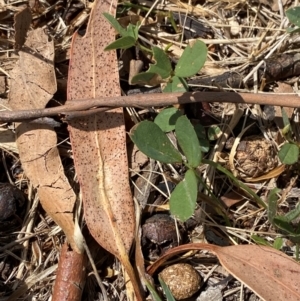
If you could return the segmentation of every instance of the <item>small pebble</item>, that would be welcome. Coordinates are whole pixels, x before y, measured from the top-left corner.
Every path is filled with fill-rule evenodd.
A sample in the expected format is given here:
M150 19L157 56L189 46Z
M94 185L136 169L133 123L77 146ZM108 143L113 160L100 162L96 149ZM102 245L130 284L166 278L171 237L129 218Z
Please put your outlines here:
M202 279L198 272L190 264L181 263L175 264L168 267L163 270L159 275L168 286L175 299L180 300L188 298L194 295L201 287Z

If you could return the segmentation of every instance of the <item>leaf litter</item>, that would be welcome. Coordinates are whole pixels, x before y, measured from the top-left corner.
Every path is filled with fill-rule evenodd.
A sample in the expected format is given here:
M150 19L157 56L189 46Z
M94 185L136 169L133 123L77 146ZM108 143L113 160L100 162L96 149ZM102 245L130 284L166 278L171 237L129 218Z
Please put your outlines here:
M140 29L140 34L146 38L146 45L156 44L163 48L171 42L169 55L176 63L188 41L199 37L208 45L209 58L200 74L189 80L190 87L194 89L215 89L272 93L281 82L289 85L298 92L297 80L299 73L297 66L298 37L285 34L287 24L284 12L290 5L289 1L278 7L278 1L255 3L215 1L206 1L203 5L189 4L183 2L159 4L154 9L174 12L174 18L184 34L183 40L178 40L178 34L170 31L170 23L164 23L160 15L154 12ZM6 146L5 139L0 141L2 157L0 181L5 182L9 179L26 192L28 199L27 214L17 233L1 235L1 285L4 289L0 296L4 300L20 283L19 279L24 279L30 289L22 291L24 299L34 296L40 300L47 300L51 294L55 267L66 234L53 221L51 217L39 206L43 193L37 193L34 187L43 187L41 180L46 181L47 190L55 183L64 170L76 193L79 189L73 163L68 134L63 126L54 129L43 124L37 140L44 148L38 152L41 163L35 167L32 160L38 154L23 149L24 155L34 157L22 159L22 150ZM38 96L34 91L33 98L39 99L39 105L32 101L13 105L6 102L8 90L20 93L20 87L13 86L14 73L19 57L12 48L22 44L14 35L13 24L17 20L12 18L26 8L15 1L4 5L1 21L2 28L1 77L5 77L5 90L1 92L1 107L14 109L32 106L43 107L51 100L50 105L57 105L66 101L66 84L71 36L75 30L86 25L91 7L91 2L84 5L78 1L64 7L54 2L47 5L38 1L29 5L33 18L32 29L45 28L48 36L54 40L55 68L50 85L57 81L57 89L40 85L47 96ZM258 206L242 192L238 191L225 176L204 165L199 170L216 196L222 197L232 190L241 194L242 200L230 206L227 210L231 224L227 225L213 207L214 201L209 195L200 199L194 217L185 225L188 237L182 242L210 242L216 244L226 241L230 244L253 244L252 235L256 234L271 246L278 237L283 237L282 252L295 257L296 245L291 239L271 225L267 217L267 212ZM192 105L184 107L185 111L196 123L200 121L206 128L214 124L219 125L223 135L211 145L210 158L226 166L227 154L221 146L230 122L233 126L226 136L236 137L251 123L255 123L243 136L257 134L271 141L276 151L285 140L271 118L267 118L263 107L239 105L244 110L239 122L233 122L235 115L223 114L230 105L220 103L206 106ZM159 177L147 177L153 181L142 219L168 207L168 199L162 195L169 195L172 188L183 175L182 167L177 165L160 165L156 168L146 163L135 171L147 175L155 172ZM297 189L298 177L294 167L287 167L271 178L266 177L259 183L249 181L247 185L265 200L274 186L282 188L277 210L282 215L294 209L298 201L293 191ZM213 270L214 258L204 252L185 258L187 262L197 262L197 268L202 276L211 275L207 280L207 286L218 283L226 275ZM106 279L111 285L107 292L110 300L119 300L115 292L123 293L124 279L118 262L112 256L100 251L108 259L107 264L98 264L98 269L104 271L110 268L115 271L115 276ZM224 298L248 298L253 293L233 280L224 287ZM129 116L131 120L151 119L159 111L152 109L140 110L131 108ZM84 293L83 300L97 300L97 288L92 277L88 277L88 287L93 286L93 293ZM48 75L46 62L39 71L35 68L31 74L36 78L28 81L34 84L44 74ZM63 165L49 161L55 170L47 169L48 174L43 175L48 157L59 159L60 154ZM126 54L120 59L121 67L120 71L122 82L127 77ZM58 208L55 212L73 212L74 203L70 203L71 209ZM95 260L100 248L91 243ZM63 191L74 198L72 189L64 187ZM11 124L3 124L2 128L8 131L12 130ZM45 275L38 281L30 281L40 273ZM36 182L28 170L36 170ZM24 147L29 147L33 141L30 136ZM299 132L298 124L294 124L295 133ZM23 71L17 70L15 77L20 76ZM12 252L15 257L7 255L6 250ZM136 173L131 180L136 182ZM57 143L59 153L54 150ZM151 5L142 3L149 9ZM26 124L29 128L37 126ZM162 33L169 34L165 38ZM144 255L150 250L144 250ZM29 66L26 71L33 69Z

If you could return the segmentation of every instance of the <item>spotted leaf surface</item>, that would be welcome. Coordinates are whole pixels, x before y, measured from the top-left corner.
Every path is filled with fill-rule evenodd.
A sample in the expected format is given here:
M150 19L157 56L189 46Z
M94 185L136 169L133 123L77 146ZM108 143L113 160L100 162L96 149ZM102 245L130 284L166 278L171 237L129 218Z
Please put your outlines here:
M83 198L85 218L90 232L99 244L121 260L128 252L132 243L135 225L134 210L129 184L124 122L122 109L117 109L85 117L73 119L69 124L69 128L76 170ZM116 7L116 1L111 2L102 0L97 0L93 8L85 37L75 35L72 44L68 86L68 101L101 96L120 96L119 80L116 53L112 51L104 51L105 47L115 40L115 31L103 15L104 11L114 16Z

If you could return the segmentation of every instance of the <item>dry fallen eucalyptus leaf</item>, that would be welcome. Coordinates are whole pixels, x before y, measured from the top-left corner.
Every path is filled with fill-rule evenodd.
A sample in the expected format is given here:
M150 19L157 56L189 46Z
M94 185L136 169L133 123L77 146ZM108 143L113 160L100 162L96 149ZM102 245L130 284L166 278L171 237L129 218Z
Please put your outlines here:
M129 261L128 255L134 236L135 222L134 207L129 184L128 165L126 151L126 140L124 124L123 110L120 108L103 113L99 113L86 117L79 117L68 122L76 170L82 193L85 217L89 230L99 244L114 255L121 261L133 284L138 300L142 300L139 291L137 281ZM119 78L116 53L112 51L105 52L104 48L115 40L115 31L103 17L103 11L115 15L117 1L97 0L93 7L85 36L81 38L77 35L73 36L68 84L68 100L92 98L102 96L120 96Z
M81 237L76 237L75 232L76 228L73 219L73 211L76 197L65 175L56 145L57 141L56 134L52 127L46 124L30 123L21 123L16 125L17 143L21 162L24 170L33 185L37 189L42 206L45 210L64 231L71 246L78 253L82 252ZM29 32L26 43L19 53L20 58L11 72L9 103L10 107L15 110L22 109L31 109L44 108L53 95L56 90L56 80L53 63L54 57L54 48L53 41L49 41L49 37L44 32L42 28Z
M283 253L270 247L251 245L240 245L225 247L220 247L215 245L200 243L179 246L168 251L164 255L148 268L148 273L151 275L167 260L177 254L193 250L200 250L204 249L213 252L218 258L223 267L232 275L251 289L264 300L288 301L296 301L300 300L300 289L299 285L300 277L300 264L295 261Z

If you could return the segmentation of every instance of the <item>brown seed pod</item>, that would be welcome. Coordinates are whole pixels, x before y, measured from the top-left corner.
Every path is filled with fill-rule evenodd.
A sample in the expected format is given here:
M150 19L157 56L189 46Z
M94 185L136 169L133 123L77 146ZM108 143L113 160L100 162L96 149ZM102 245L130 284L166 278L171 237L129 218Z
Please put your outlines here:
M177 237L175 223L174 219L170 216L166 214L157 214L147 219L142 227L143 233L143 238L146 238L152 242L156 244L160 245L168 241L172 242L177 240Z
M175 299L180 300L188 298L195 294L200 288L202 280L201 276L199 274L191 265L183 263L178 263L180 264L175 264L168 267L163 270L159 275L167 285L170 289Z
M236 153L234 157L234 167L238 172L238 176L242 178L249 178L247 177L255 178L263 175L268 173L278 165L278 158L275 150L271 142L260 136L250 136L241 140L238 146L237 145ZM230 143L226 143L227 149Z

